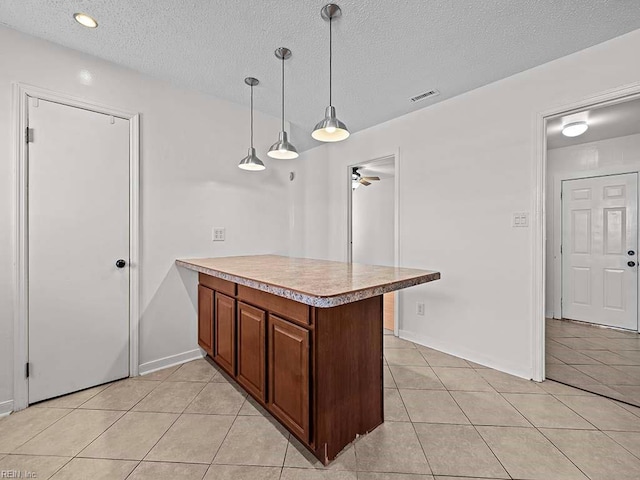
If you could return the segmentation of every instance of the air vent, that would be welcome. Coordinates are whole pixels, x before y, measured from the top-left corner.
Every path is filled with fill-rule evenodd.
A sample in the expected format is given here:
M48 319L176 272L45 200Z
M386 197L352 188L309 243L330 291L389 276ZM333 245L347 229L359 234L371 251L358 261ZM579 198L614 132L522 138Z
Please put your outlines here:
M439 95L441 93L437 90L430 90L432 91L425 92L416 96L410 98L411 102L418 102L426 99L432 97Z

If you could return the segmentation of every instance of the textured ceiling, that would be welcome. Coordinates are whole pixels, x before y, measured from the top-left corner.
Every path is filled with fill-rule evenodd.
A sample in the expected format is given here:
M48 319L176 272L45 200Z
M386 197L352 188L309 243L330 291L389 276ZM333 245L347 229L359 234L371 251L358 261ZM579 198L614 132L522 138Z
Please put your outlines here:
M547 145L549 149L559 148L640 133L640 100L633 100L612 105L588 110L550 120L547 125ZM563 125L578 121L588 121L589 129L582 135L575 137L567 137L561 134Z
M640 27L640 0L411 0L387 2L376 0L340 0L343 16L334 23L334 101L340 118L355 132L620 35ZM293 50L293 58L287 62L288 118L292 124L292 141L301 151L315 145L308 132L323 116L328 100L328 27L318 14L325 0L64 0L0 0L0 22L13 28L88 53L174 83L248 105L248 91L242 79L249 74L262 80L255 92L255 108L278 117L280 110L280 69L272 51L283 45ZM78 26L71 15L79 10L97 18L100 28L92 30ZM413 105L408 97L436 88L442 95Z

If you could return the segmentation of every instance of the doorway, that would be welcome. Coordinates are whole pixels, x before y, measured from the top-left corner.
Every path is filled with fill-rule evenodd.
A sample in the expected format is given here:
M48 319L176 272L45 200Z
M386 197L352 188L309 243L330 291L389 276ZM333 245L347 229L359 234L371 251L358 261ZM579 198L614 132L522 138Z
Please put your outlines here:
M638 175L640 171L640 98L617 98L551 116L546 119L546 220L545 366L546 378L631 404L640 406L640 338L638 331Z
M16 179L19 203L17 214L17 241L18 313L16 317L15 382L15 411L37 402L137 374L138 278L137 270L138 202L138 116L87 104L83 101L32 87L18 85L14 90L17 105L16 122L22 134L17 138Z
M397 203L396 189L397 181L396 156L389 156L349 166L348 174L350 195L349 208L349 222L348 257L350 262L388 266L397 266L397 223L396 219ZM384 294L383 322L385 333L397 333L397 292Z

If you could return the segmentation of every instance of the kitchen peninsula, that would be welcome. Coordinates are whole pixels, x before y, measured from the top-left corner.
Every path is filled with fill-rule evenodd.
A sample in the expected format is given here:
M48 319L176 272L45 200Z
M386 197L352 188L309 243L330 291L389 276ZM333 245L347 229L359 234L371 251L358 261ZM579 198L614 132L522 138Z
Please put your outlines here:
M439 272L266 255L249 256L177 260L176 265L199 272L198 299L198 342L216 364L233 378L261 405L294 435L325 465L359 435L368 433L383 422L383 294L439 279Z

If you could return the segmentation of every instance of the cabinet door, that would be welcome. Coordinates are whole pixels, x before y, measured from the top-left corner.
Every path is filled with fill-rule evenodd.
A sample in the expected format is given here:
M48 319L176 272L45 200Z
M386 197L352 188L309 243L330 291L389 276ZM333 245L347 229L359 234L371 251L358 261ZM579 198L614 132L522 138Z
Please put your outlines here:
M273 315L269 315L269 336L268 340L269 362L269 399L268 404L270 411L294 432L304 441L309 441L310 407L309 391L310 387L310 336L309 331L292 323Z
M266 357L265 350L266 320L266 315L264 311L238 301L238 350L237 381L248 391L265 402Z
M219 365L227 371L230 375L235 376L235 314L236 307L234 299L215 291L214 337L214 358Z
M201 348L204 349L209 356L213 356L213 331L214 291L199 284L198 289L198 343Z

